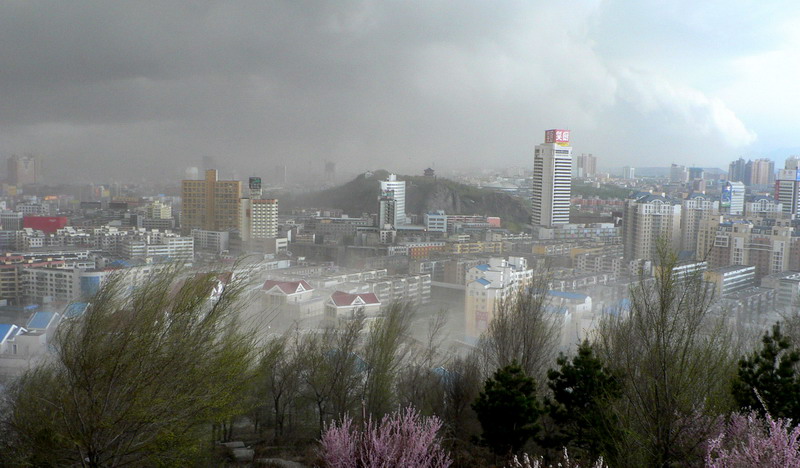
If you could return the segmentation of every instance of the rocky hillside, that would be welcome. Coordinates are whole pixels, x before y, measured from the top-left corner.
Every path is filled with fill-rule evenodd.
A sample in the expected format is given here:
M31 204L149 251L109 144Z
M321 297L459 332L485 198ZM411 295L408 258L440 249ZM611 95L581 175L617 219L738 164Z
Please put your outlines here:
M406 197L406 209L408 213L422 215L428 211L443 210L448 213L498 216L502 218L504 226L517 229L529 222L528 210L523 200L504 194L465 185L444 178L430 178L419 176L397 176L407 182ZM352 216L358 216L362 213L373 213L377 211L378 205L379 181L387 177L389 172L380 170L367 177L363 173L344 185L325 190L282 199L282 208L314 207L319 208L340 208Z

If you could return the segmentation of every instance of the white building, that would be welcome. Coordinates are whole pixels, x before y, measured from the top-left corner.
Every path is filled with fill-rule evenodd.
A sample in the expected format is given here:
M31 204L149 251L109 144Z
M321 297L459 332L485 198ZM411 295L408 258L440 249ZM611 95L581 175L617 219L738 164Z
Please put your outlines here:
M723 182L722 187L720 205L720 210L722 213L739 216L744 214L745 189L746 190L744 183L735 181Z
M196 250L208 251L218 254L223 252L229 250L229 232L225 231L212 231L193 229L190 234L194 240L194 245Z
M335 291L325 303L325 324L339 327L344 321L356 318L357 314L362 314L369 321L373 320L378 316L381 306L381 302L374 293L363 293L353 294L341 291Z
M427 213L424 216L426 230L433 232L439 232L446 233L448 226L448 218L445 212L441 210L435 212Z
M174 260L191 261L194 256L194 238L186 236L181 236L171 233L161 233L153 231L146 234L135 237L123 239L121 245L121 255L129 259L149 259L160 258Z
M381 192L379 198L380 203L379 222L379 228L383 228L387 224L393 227L401 226L407 224L405 206L406 182L398 180L396 174L390 174L386 180L380 181L380 186Z
M278 199L252 199L246 198L241 200L240 223L240 231L242 240L244 243L278 237Z
M553 225L569 223L572 160L571 153L572 149L569 145L569 130L547 130L545 134L545 143L536 146L534 157L532 197L532 224L541 226L552 227Z
M22 273L24 288L24 294L26 301L40 304L54 302L68 303L83 298L89 297L97 291L107 275L105 271L87 270L79 268L42 268L25 268Z

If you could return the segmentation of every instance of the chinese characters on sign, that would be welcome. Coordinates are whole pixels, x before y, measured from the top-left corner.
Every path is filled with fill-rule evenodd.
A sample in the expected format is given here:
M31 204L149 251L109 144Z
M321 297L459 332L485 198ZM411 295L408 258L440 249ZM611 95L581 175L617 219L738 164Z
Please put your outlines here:
M565 146L569 144L569 140L570 130L552 129L545 132L545 143L553 143Z

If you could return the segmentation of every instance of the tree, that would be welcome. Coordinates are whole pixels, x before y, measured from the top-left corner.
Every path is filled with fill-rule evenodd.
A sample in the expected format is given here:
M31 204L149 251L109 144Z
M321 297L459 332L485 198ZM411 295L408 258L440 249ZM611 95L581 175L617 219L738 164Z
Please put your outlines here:
M508 455L518 452L526 442L536 435L539 429L537 421L542 411L536 396L536 385L534 379L527 376L519 364L513 363L496 371L492 378L487 379L483 390L472 405L482 426L482 442L498 455Z
M790 418L795 421L800 421L800 381L795 368L800 359L800 352L792 344L791 340L781 332L780 323L773 325L772 334L767 331L762 340L763 345L761 351L754 351L751 356L742 358L739 362L738 373L732 384L732 393L738 406L743 409L757 411L763 415L767 412L779 418Z
M605 362L623 379L623 396L614 407L622 427L617 459L611 465L664 467L676 464L685 464L702 456L700 444L712 430L713 417L697 419L693 416L698 413L711 416L727 411L731 404L729 387L734 371L730 335L721 320L715 320L708 314L713 298L713 290L703 281L699 270L687 275L678 268L678 256L663 243L659 243L655 278L643 278L630 289L631 306L628 314L608 317L599 328L598 349Z
M304 384L304 397L313 403L316 410L320 434L327 420L341 417L354 409L362 390L363 360L358 356L360 336L364 327L364 320L362 314L357 314L355 318L347 322L343 328L328 328L320 334L314 333L307 334L299 342L297 352L301 378Z
M262 401L268 399L269 412L273 425L273 440L276 444L284 434L286 427L287 414L290 408L295 402L300 390L300 383L301 357L297 355L297 346L290 343L290 335L285 335L268 342L259 361L257 377L257 398Z
M327 426L321 437L320 455L324 468L363 468L386 467L423 468L446 468L451 465L451 460L440 444L437 434L441 426L441 421L435 417L421 417L411 406L404 410L385 415L378 424L369 416L362 430L357 429L349 417L344 417L340 423Z
M394 303L389 307L384 316L376 320L369 332L364 345L364 356L367 366L363 400L367 413L376 417L390 412L396 399L395 388L395 381L406 350L403 345L407 337L413 315L413 311L408 304Z
M595 460L602 456L607 457L614 452L614 441L617 437L618 424L611 405L622 395L622 388L617 376L612 373L594 353L592 345L585 340L578 348L578 353L571 361L562 354L557 361L559 368L548 371L549 387L553 396L545 398L545 410L549 416L552 429L546 433L542 440L544 446L560 451L568 447L574 456L581 455L589 460Z
M481 336L479 347L486 369L495 369L506 366L513 362L517 362L527 374L536 378L544 378L547 369L552 365L560 337L560 326L548 309L548 280L543 276L519 286L499 302L486 332Z
M81 317L67 319L60 325L52 360L26 373L10 390L4 425L5 455L13 457L8 463L59 466L183 465L199 453L211 423L225 421L244 409L255 349L253 335L239 331L236 318L243 281L234 278L220 291L217 273L197 275L181 280L183 271L173 268L150 279L130 293L126 276L113 276L94 297Z

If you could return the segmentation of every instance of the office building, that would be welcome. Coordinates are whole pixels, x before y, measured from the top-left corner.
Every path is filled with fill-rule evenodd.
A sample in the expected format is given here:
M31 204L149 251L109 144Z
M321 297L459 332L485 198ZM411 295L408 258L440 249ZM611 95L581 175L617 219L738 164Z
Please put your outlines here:
M397 179L396 174L389 174L388 179L380 181L379 210L379 228L382 229L386 226L393 228L407 224L405 206L406 182Z
M545 131L545 143L536 146L534 157L533 184L532 189L532 216L531 221L534 226L540 226L551 227L556 225L569 223L571 185L572 149L569 145L570 130L559 130L553 129Z
M785 169L779 171L775 185L775 197L782 206L783 212L787 215L797 215L800 208L800 169Z
M596 158L591 154L580 154L575 160L575 166L573 175L578 178L591 178L596 176L597 169L596 168Z
M623 234L624 256L625 260L646 259L651 260L657 258L657 246L660 241L666 242L667 247L677 251L681 244L681 205L676 201L662 196L650 194L640 194L635 198L626 200L623 217Z
M183 233L188 235L192 229L197 229L213 231L227 231L239 229L240 213L240 204L242 188L240 181L230 180L220 181L216 170L212 169L206 171L206 176L204 180L182 180L182 193L181 226Z

